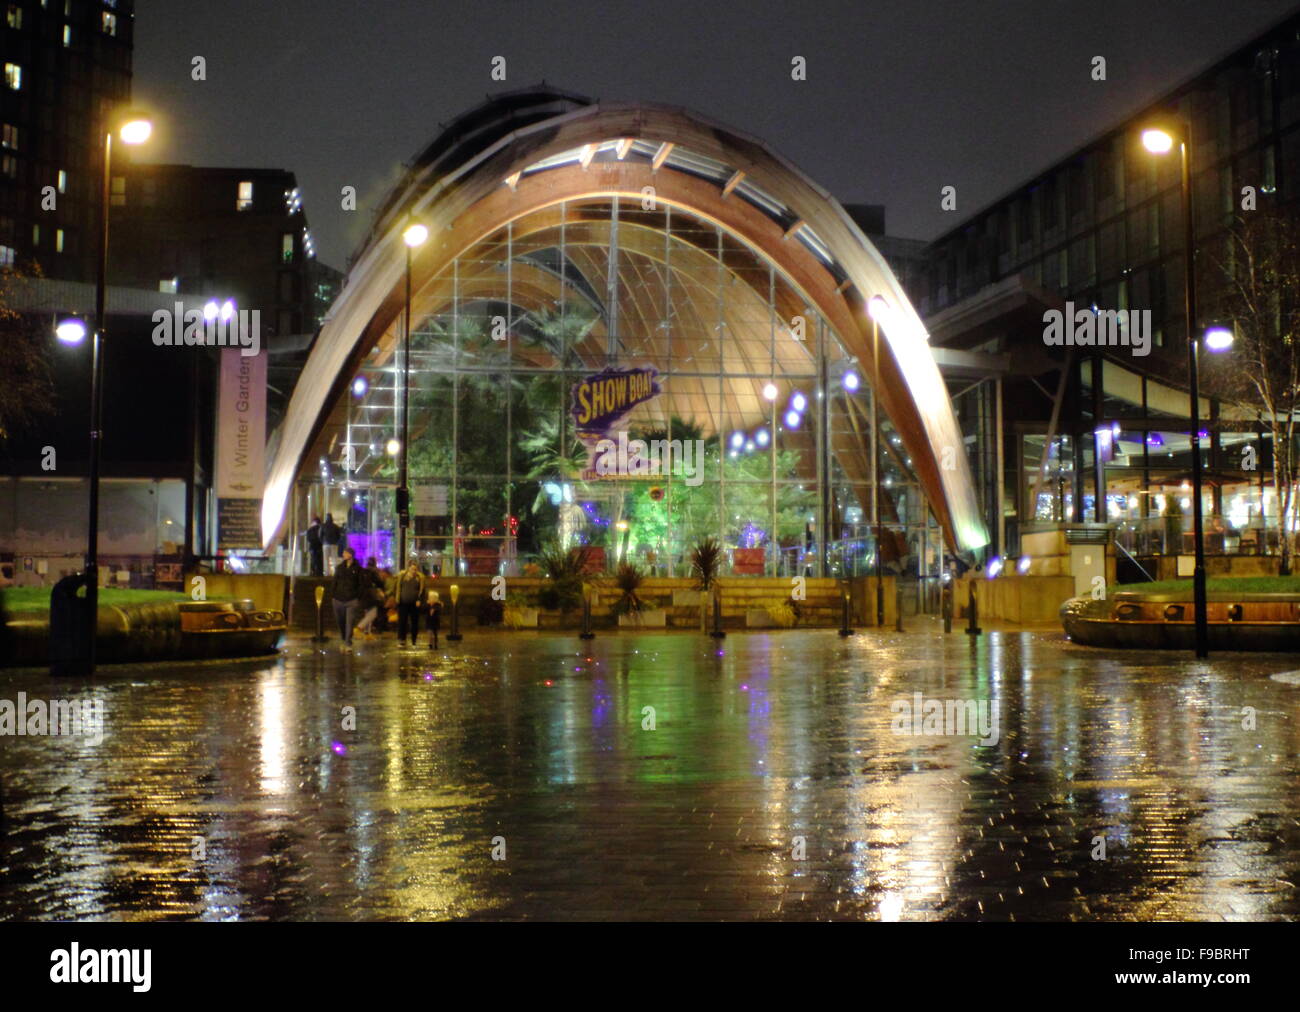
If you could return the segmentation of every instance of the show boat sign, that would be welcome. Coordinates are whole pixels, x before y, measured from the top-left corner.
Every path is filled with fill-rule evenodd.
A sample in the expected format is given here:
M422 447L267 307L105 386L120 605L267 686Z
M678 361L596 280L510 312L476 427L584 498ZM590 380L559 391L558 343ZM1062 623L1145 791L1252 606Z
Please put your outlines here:
M636 406L658 395L661 391L657 378L657 370L650 368L611 369L584 378L572 388L572 411L577 437L586 442L597 441L608 436L614 425L629 414Z

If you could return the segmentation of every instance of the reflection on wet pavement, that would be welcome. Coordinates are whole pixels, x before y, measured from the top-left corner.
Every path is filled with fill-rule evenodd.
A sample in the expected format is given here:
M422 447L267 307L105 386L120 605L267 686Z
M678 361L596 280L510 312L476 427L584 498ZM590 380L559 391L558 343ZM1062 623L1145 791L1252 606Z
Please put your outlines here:
M974 643L919 620L910 631L839 638L832 630L732 634L720 644L697 634L602 635L587 645L570 634L469 634L456 649L399 653L391 643L360 644L354 656L293 639L278 662L107 668L93 685L52 681L40 671L0 672L0 699L104 699L103 743L76 736L0 736L4 820L0 851L0 919L814 918L929 919L1292 919L1300 912L1300 762L1297 679L1269 677L1300 667L1294 658L1264 655L1164 656L1087 650L1051 631L992 630ZM985 703L998 737L901 733L945 728L920 721L951 700Z

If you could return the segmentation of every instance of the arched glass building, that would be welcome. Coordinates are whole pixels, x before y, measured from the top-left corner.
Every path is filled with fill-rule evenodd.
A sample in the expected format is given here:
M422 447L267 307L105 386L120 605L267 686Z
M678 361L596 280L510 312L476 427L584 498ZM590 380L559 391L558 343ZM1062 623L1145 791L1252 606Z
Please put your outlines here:
M547 89L498 96L456 120L417 158L381 211L315 344L278 433L263 508L263 534L268 547L304 527L312 515L334 514L360 555L397 563L399 487L404 450L410 491L410 553L435 570L463 574L520 573L543 546L589 544L607 566L625 558L663 575L683 575L691 546L710 536L722 543L734 573L848 575L872 563L878 540L883 558L901 567L944 539L954 551L986 544L961 437L920 321L886 263L837 202L760 142L679 109L631 104L602 105ZM412 223L427 227L427 240L413 248L402 240Z

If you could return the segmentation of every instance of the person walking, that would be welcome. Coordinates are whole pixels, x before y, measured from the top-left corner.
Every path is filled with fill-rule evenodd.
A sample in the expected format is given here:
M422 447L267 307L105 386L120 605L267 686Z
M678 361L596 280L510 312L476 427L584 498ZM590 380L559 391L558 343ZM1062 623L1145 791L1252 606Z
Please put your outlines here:
M332 575L336 567L343 531L334 521L331 513L327 513L320 532L324 555L324 561L327 567L326 572Z
M418 638L419 612L425 597L426 581L416 562L412 560L406 569L397 578L394 595L397 609L397 630L399 647L406 644L409 628L409 640L412 647L417 646Z
M366 640L375 639L375 625L385 601L384 580L376 557L370 557L363 571L363 588L361 605L364 614L359 624L359 628Z
M343 645L346 650L351 650L353 631L368 578L357 562L352 548L344 548L341 560L334 570L331 591L334 612Z
M323 577L323 546L321 532L321 520L319 516L313 516L311 522L305 533L305 539L309 563L309 572L312 577Z
M434 590L427 590L428 604L427 622L431 636L429 649L437 649L439 645L439 635L442 606L438 592Z

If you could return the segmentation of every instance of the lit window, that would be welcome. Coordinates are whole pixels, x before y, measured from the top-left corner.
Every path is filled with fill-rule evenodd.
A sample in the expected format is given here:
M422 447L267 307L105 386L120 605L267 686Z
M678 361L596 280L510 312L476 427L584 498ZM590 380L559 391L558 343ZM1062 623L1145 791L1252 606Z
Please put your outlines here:
M39 225L33 225L32 236L32 245L35 247L39 247L40 243L41 233Z
M106 11L102 15L102 28L104 33L112 36L116 36L117 20L117 15Z
M294 258L294 235L291 233L284 233L282 239L282 260L285 262L292 262Z
M65 234L63 229L56 229L55 236L55 246L56 252L60 253L64 252L64 240Z
M19 65L12 63L5 63L5 81L7 86L12 90L21 90L21 85L22 71Z
M16 251L12 247L0 245L0 265L7 266L12 266L15 262Z
M10 124L4 124L0 136L0 146L13 150L17 150L19 146L18 138L19 134L18 127Z
M57 189L59 193L66 193L67 181L67 174L65 170L59 170L57 177Z
M17 30L22 28L22 8L16 4L9 4L7 10L7 23L9 28Z
M178 287L178 277L172 277L160 280L159 285L159 292L164 293L173 294L177 293Z
M14 155L5 154L0 159L0 174L12 178L16 178L18 171L18 164L17 159Z
M251 209L253 206L253 181L241 181L238 185L237 210L242 211Z
M127 202L126 181L125 177L115 176L111 182L111 196L110 201L112 206L125 206Z

